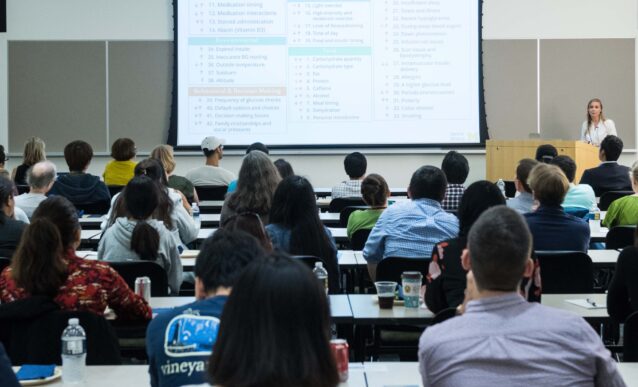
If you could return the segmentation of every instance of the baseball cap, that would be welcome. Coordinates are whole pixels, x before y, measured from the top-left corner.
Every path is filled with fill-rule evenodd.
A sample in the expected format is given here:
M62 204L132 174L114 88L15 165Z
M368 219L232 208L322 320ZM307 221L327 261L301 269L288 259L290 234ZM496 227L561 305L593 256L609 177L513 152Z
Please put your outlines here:
M207 149L210 151L217 149L220 146L225 144L225 139L220 138L213 136L209 136L205 138L204 138L201 144L201 146L202 150Z

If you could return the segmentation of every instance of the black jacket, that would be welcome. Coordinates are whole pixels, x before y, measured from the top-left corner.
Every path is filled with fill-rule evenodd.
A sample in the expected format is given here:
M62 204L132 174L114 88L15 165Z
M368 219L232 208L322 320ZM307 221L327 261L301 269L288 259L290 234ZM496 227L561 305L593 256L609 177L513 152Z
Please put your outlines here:
M48 194L49 196L56 195L64 196L74 204L87 204L101 202L105 202L110 203L111 196L107 187L98 176L84 173L70 173L59 176Z
M616 162L606 162L598 166L598 167L585 170L579 183L582 184L588 184L593 188L596 196L599 197L604 193L610 191L631 191L632 187L629 175L630 170L628 167L620 165Z

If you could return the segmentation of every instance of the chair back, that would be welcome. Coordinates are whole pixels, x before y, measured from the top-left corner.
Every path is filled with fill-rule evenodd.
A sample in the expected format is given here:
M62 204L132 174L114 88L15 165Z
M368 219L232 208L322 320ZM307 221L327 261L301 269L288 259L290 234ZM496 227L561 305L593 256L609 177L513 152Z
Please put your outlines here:
M201 186L194 186L197 193L199 200L224 200L229 187L225 185L220 186L218 185L203 185Z
M377 265L376 272L376 281L394 281L401 284L401 276L404 271L419 271L423 276L422 283L425 283L430 258L415 258L393 257L383 258Z
M315 256L303 255L296 255L291 257L294 259L299 260L309 267L311 270L314 269L315 265L316 262L320 262L324 263L324 267L327 271L327 268L324 261L319 257Z
M31 364L61 364L61 334L68 324L69 318L78 318L86 334L87 354L86 365L114 365L121 364L120 350L117 337L112 326L104 317L88 311L70 311L60 310L59 306L51 300L44 297L32 297L0 305L0 339L12 361L12 365Z
M0 257L0 273L3 270L11 264L11 259L7 257Z
M609 191L603 193L600 197L598 208L602 211L607 211L612 202L616 200L625 196L633 195L635 193L632 191Z
M336 213L341 213L341 210L349 206L366 206L366 204L361 197L345 197L339 198L332 199L329 205L329 212Z
M348 206L343 208L339 213L340 213L339 222L339 227L345 228L347 226L349 218L352 213L357 210L363 210L371 208L369 207L371 206L364 205L362 206Z
M83 204L79 204L73 203L78 212L82 212L82 214L101 215L107 214L110 208L110 201L102 201L98 202L88 203Z
M107 262L111 267L118 272L132 290L135 290L135 282L136 278L145 276L150 278L151 284L151 297L164 297L168 296L168 282L166 270L155 262L149 261L123 261L121 262Z
M593 293L594 277L592 260L586 253L575 251L536 251L535 254L539 261L540 265L540 270L542 293L547 294L580 293Z
M124 186L122 185L108 185L107 187L109 191L111 197L112 197L119 193L123 190Z
M364 247L371 232L371 229L360 229L353 233L352 237L350 241L351 248L354 250L363 250Z
M584 219L588 216L589 212L589 210L585 208L579 207L565 207L563 208L565 212L566 213L573 216Z
M638 362L638 311L629 315L624 324L624 331L623 358L623 362Z
M634 243L634 237L636 230L636 226L615 226L610 229L606 236L605 240L607 249L622 249L628 246L632 246Z

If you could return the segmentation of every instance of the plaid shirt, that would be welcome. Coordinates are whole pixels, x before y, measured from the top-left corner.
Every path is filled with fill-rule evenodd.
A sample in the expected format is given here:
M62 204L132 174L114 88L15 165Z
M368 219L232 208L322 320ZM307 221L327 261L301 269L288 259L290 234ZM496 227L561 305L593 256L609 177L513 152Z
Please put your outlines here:
M332 195L331 195L333 199L337 198L346 197L362 197L361 190L361 180L347 180L349 181L344 181L338 185L332 188Z
M448 184L447 187L445 197L441 204L442 208L447 211L455 211L459 208L460 201L465 189L463 184Z

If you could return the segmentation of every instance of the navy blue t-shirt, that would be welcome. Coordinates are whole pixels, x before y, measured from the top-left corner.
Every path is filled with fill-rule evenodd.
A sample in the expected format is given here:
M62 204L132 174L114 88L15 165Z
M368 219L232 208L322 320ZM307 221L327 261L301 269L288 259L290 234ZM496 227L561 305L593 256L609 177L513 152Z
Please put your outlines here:
M191 384L200 384L206 382L206 373L207 363L218 334L221 313L228 297L224 296L216 296L162 312L155 317L148 326L146 336L146 347L149 363L149 372L152 386L179 386Z

